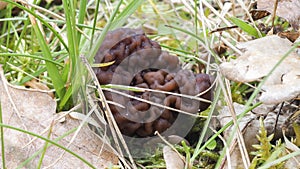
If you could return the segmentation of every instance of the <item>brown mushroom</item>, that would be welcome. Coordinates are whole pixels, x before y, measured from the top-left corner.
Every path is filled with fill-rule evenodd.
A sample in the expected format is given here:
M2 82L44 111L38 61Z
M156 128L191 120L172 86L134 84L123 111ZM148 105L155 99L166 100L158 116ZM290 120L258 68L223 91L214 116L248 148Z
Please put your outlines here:
M162 51L158 43L151 40L140 30L132 29L118 29L108 33L95 58L95 63L104 63L114 61L113 65L94 69L100 84L107 84L111 83L165 91L194 96L208 89L211 85L209 75L203 74L199 74L195 75L192 71L180 69L179 61L177 57L169 54L168 52ZM126 108L122 108L110 105L114 117L122 133L128 136L146 137L154 135L154 131L163 132L172 126L179 114L178 112L140 101L136 99L132 99L109 92L105 92L106 99L122 104ZM127 91L127 94L165 106L194 114L198 112L198 109L205 110L210 104L170 94L165 94L147 91L148 92L131 92ZM212 92L210 90L200 97L209 100L212 98Z

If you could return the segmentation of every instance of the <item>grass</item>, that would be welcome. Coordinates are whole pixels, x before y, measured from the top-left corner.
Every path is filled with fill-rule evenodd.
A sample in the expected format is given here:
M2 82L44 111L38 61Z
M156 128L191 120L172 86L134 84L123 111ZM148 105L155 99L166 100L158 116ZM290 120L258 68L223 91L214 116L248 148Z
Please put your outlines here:
M228 10L227 6L217 1L204 0L202 3L191 0L184 1L180 3L174 3L150 0L146 1L141 0L135 1L126 0L116 1L84 0L78 1L62 0L62 5L50 5L46 8L39 6L39 0L32 4L21 1L1 0L8 3L5 10L0 11L1 30L0 41L0 62L3 66L6 78L13 84L22 85L26 82L35 79L47 85L51 90L55 91L55 98L58 104L57 111L69 110L79 101L83 101L87 104L92 104L89 99L90 95L86 93L88 86L93 85L98 91L99 96L104 103L105 99L102 94L102 90L113 90L114 86L100 86L91 75L91 64L108 31L121 27L138 28L142 27L152 39L160 43L164 49L178 56L182 62L182 68L193 68L197 72L203 72L211 74L216 77L214 93L215 97L210 108L205 116L206 120L198 140L194 147L178 147L178 149L183 148L182 154L186 155L186 167L196 164L204 150L218 138L224 130L233 125L237 127L242 117L261 104L260 102L254 104L254 100L261 90L262 86L270 75L280 64L299 44L294 45L288 53L284 56L261 82L254 83L255 88L231 82L223 78L218 71L218 65L228 58L243 53L234 46L240 41L246 41L264 36L255 25L256 21L247 22L244 18L249 15L247 9L250 1L236 1L230 8L233 12ZM234 119L224 126L203 143L215 111L224 106L232 107L233 98L239 98L239 102L244 103L245 109L242 114L236 116L232 111ZM136 162L143 164L142 160L136 161L132 158L128 150L124 155L120 149L126 146L108 108L106 113L111 130L115 131L113 140L119 147L119 159L129 168L138 168ZM44 154L50 143L58 146L93 168L94 166L71 151L52 140L45 138L33 133L4 124L0 121L1 131L2 155L4 152L3 127L12 129L32 135L46 141L45 148L37 153ZM249 166L251 162L246 151L243 138L240 134L238 139L243 159L244 166ZM162 153L159 152L148 161L149 166L165 167L161 160L156 158ZM224 147L213 167L220 168L225 157L228 149ZM269 163L263 164L262 168L269 167L277 161L279 163L298 154L295 152ZM222 57L213 50L222 43L229 48ZM218 28L237 26L238 28L212 32ZM13 16L14 6L22 10L17 16ZM251 90L251 96L245 98L245 92ZM2 168L5 168L5 156L2 156ZM240 91L243 97L233 96ZM229 140L225 145L231 145L233 140ZM265 19L263 24L272 25ZM233 130L240 133L238 127ZM106 101L103 107L108 107ZM204 70L198 65L203 65ZM124 156L129 155L129 160Z

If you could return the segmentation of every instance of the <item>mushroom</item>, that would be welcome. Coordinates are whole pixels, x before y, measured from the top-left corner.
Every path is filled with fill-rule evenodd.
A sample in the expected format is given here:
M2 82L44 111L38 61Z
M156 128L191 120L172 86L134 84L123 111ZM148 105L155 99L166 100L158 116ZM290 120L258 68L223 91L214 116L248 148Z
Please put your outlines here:
M194 96L210 88L211 84L209 75L205 74L195 74L189 70L182 70L179 64L179 59L175 56L171 55L167 52L163 51L158 43L151 40L139 29L131 29L121 28L108 33L95 57L95 63L104 63L114 61L112 65L94 69L96 75L100 84L111 84L128 85L138 87L182 94ZM112 93L104 92L106 99L124 105L125 108L121 108L114 105L110 105L111 110L118 125L122 133L128 136L146 137L154 135L154 131L163 132L170 128L178 116L179 112L146 103L139 100ZM127 94L175 109L177 109L194 114L198 113L199 108L202 111L208 108L209 104L188 98L184 98L178 95L166 94L148 91L144 92L137 92L127 91ZM209 100L213 97L210 89L205 94L199 97Z

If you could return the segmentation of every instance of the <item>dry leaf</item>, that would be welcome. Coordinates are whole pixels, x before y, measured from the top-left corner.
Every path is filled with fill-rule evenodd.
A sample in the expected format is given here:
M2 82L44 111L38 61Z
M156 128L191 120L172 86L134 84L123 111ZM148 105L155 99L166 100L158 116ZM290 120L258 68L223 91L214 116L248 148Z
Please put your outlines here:
M300 32L288 31L284 31L286 32L279 32L278 35L279 36L282 38L286 38L290 40L291 42L295 42L299 37L300 36Z
M267 105L263 104L258 107L247 113L239 122L239 128L242 132L245 143L246 148L249 153L257 150L251 145L259 143L256 136L259 132L260 127L259 116L265 116L264 122L265 128L269 134L274 132L274 128L277 118L277 113L280 109L280 105L275 108L275 105ZM236 142L233 140L229 146L230 150L230 159L227 155L227 159L224 159L224 168L236 169L239 168L244 168L241 155L240 150ZM274 139L282 138L282 129L286 121L290 115L286 110L285 113L279 115L276 128L276 134ZM216 117L220 120L221 127L224 127L229 121L233 120L228 106L226 106L221 109L220 114ZM236 115L241 114L245 110L245 106L237 103L233 103L233 105ZM231 139L231 136L234 126L231 126L223 132L225 139ZM286 135L290 136L294 134L289 131L293 129L289 127L286 131ZM288 107L282 107L282 109L291 108L286 105ZM236 131L234 138L238 137L237 136ZM230 160L230 163L227 161ZM229 164L231 165L229 168Z
M236 140L230 143L232 144L227 147L229 148L228 152L230 152L230 156L225 156L228 158L223 159L224 168L226 169L228 168L233 169L244 168L243 161L242 159L240 150L237 144ZM217 118L219 119L221 126L222 127L232 120L232 116L231 114L228 106L224 106L221 110L220 113ZM249 132L244 134L244 140L248 143L245 143L248 151L248 153L250 148L251 150L251 144L258 142L256 141L258 140L254 139L257 132L257 130L249 130ZM239 129L242 131L246 129L248 124L253 121L256 117L253 113L249 113L240 121L239 125ZM245 106L237 103L233 103L233 106L235 110L236 115L241 114L244 110ZM233 125L223 132L224 134L224 138L229 140L231 136L230 136L234 128ZM234 138L236 139L237 137L237 132L235 132L235 134ZM247 137L250 136L250 139ZM247 135L245 138L245 134Z
M4 9L7 5L7 2L0 1L0 10Z
M58 121L56 111L56 101L50 97L47 93L40 90L27 89L13 86L7 83L4 77L2 70L0 68L0 89L3 123L15 127L20 128L47 137L51 124L53 124L50 138L53 140L61 136L72 129L79 126L80 122L67 117L65 123L52 123ZM45 146L45 142L32 136L13 130L6 128L4 128L5 159L7 168L15 168L27 159L40 150ZM71 144L68 148L88 161L98 168L103 168L117 162L116 156L111 153L101 149L103 144L89 129L85 124L80 130ZM47 149L42 165L43 168L50 166L50 168L90 168L77 158L68 153L63 153L63 150L52 145ZM35 157L22 168L36 168L41 154L39 154ZM58 143L66 147L70 142L74 134L73 133L58 141Z
M282 0L278 2L277 10L276 11L276 15L285 19L296 29L299 29L300 23L300 1L298 0ZM274 9L274 5L276 0L258 0L257 3L257 8L260 10L266 10L271 13L273 13Z
M36 79L32 79L32 80L25 83L24 85L33 89L38 89L46 91L50 92L48 94L53 98L55 97L53 92L51 92L47 85L37 81Z
M265 10L259 10L255 9L250 11L251 16L254 21L258 20L267 16L270 15L270 12L269 12Z
M222 63L220 66L220 70L223 75L227 78L231 80L242 82L250 82L259 80L267 75L275 65L290 49L292 44L289 40L281 38L275 35L266 37L243 43L239 44L237 47L246 51L236 59L229 62ZM268 79L263 87L264 92L262 94L260 100L265 103L269 104L278 103L295 98L296 96L300 94L300 58L296 52L292 52L276 69Z
M166 163L166 168L169 169L184 169L184 165L185 166L183 161L179 155L168 146L164 146L163 151L163 156Z

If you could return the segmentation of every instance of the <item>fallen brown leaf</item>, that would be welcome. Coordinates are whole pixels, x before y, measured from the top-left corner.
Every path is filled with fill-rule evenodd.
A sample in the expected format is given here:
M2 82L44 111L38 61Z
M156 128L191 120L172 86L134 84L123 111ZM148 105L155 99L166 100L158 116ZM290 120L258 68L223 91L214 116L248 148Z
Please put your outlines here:
M50 139L54 140L62 136L70 130L79 126L80 121L72 119L67 116L64 123L58 123L58 116L61 114L56 114L56 101L50 97L47 93L40 90L27 89L10 85L5 79L2 70L0 70L0 89L3 123L15 127L35 133L44 137L46 137L50 131ZM82 126L77 134L73 133L63 138L58 141L59 144L66 147L88 161L97 168L103 168L107 167L111 164L117 163L117 157L111 152L107 151L98 137L90 131L86 124ZM33 159L21 168L36 168L40 159L41 153L34 157L33 154L39 151L45 146L45 142L27 134L6 128L4 128L5 159L7 168L15 168L23 162L33 156ZM42 164L42 168L90 168L76 157L55 146L51 145L46 151Z
M33 79L29 81L24 84L24 85L33 89L42 89L40 90L48 91L48 94L53 98L55 97L53 92L51 92L47 85L37 81L36 79Z
M4 9L7 5L7 2L0 1L0 10Z
M282 32L278 33L278 37L279 35L280 37L289 39L291 42L295 42L299 37L300 36L300 32L286 31L287 32Z

